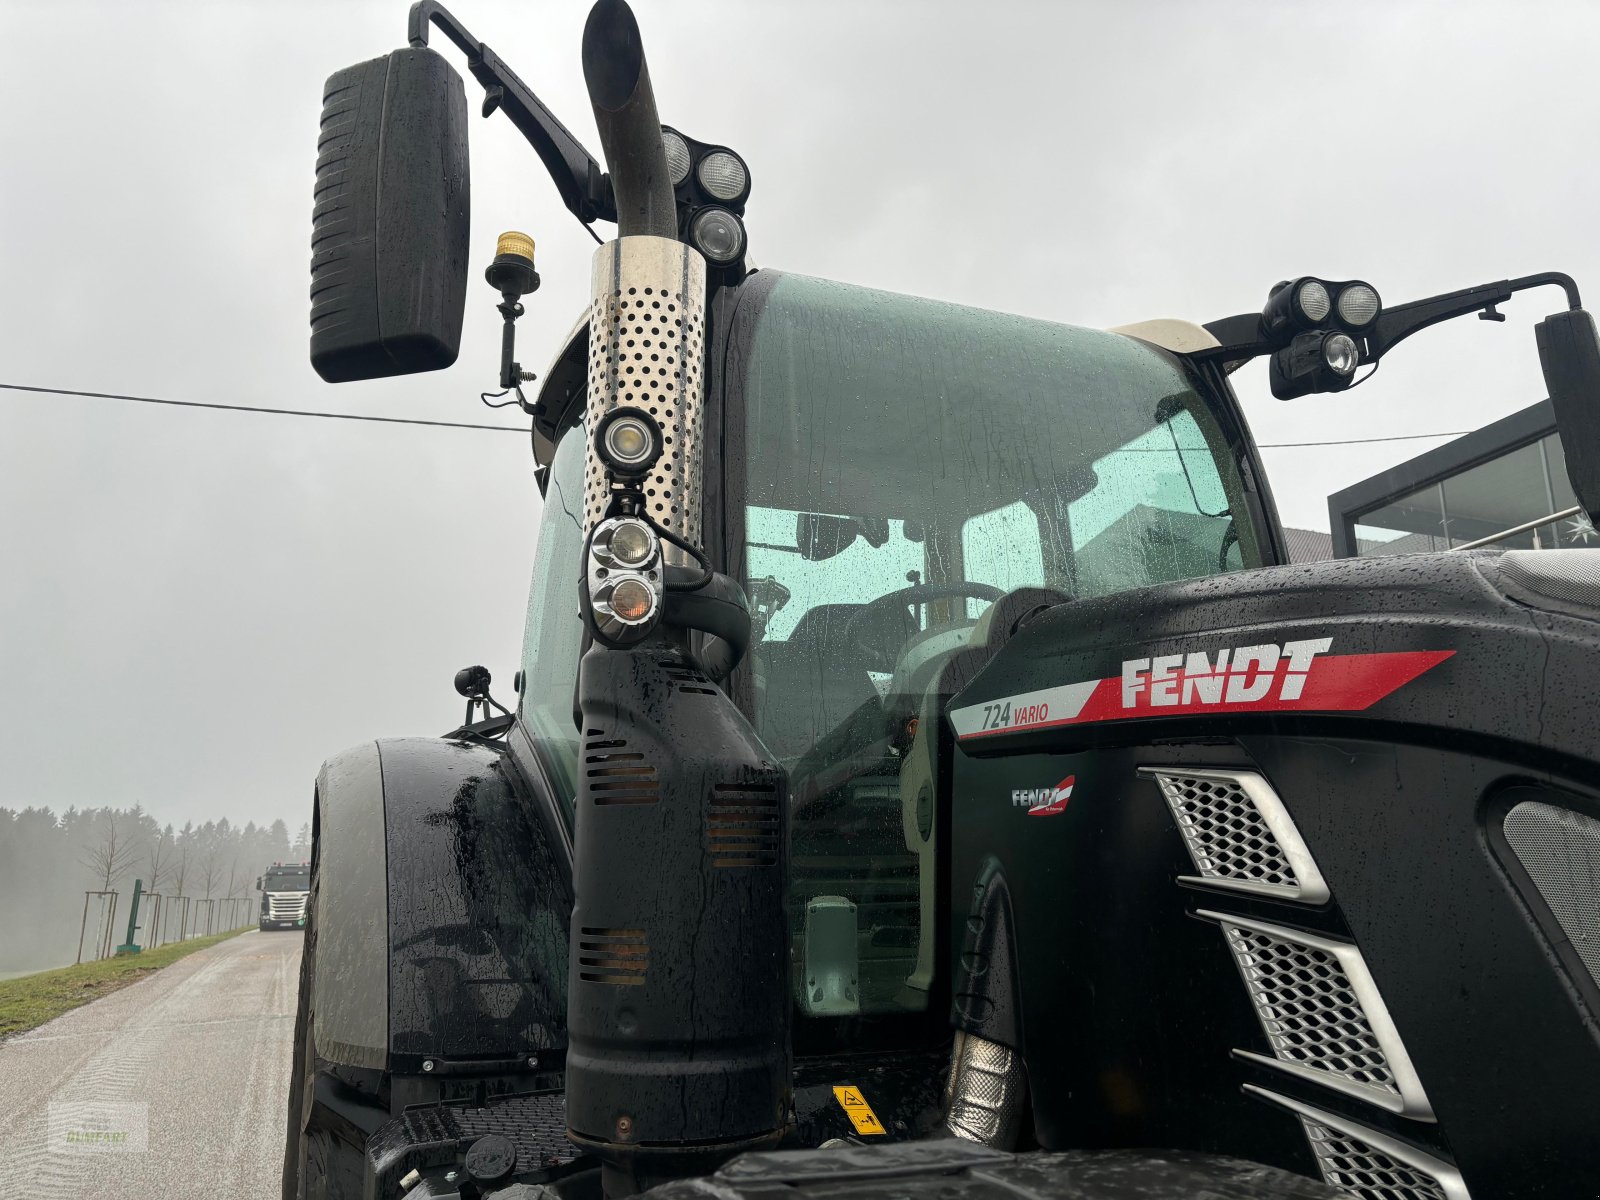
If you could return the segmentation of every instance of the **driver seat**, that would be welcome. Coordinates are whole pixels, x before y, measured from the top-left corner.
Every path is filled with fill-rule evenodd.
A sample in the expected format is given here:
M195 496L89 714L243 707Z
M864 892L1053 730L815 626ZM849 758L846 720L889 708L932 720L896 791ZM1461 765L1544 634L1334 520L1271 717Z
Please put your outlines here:
M847 632L855 615L867 606L856 604L826 604L813 607L802 616L787 641L763 643L755 653L762 659L767 685L759 723L767 748L781 761L791 763L877 692ZM891 653L918 632L910 612L897 609L875 616L858 628L859 636Z

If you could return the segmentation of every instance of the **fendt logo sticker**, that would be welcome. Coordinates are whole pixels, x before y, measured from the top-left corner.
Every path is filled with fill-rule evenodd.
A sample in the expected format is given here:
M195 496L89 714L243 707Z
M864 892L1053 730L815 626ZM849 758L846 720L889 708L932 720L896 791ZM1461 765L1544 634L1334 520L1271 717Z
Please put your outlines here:
M1064 810L1071 796L1075 783L1075 775L1069 775L1055 786L1039 789L1016 789L1011 792L1013 806L1028 809L1028 816L1048 816L1058 814Z
M1453 655L1451 650L1333 655L1331 637L1236 647L1227 647L1124 660L1118 676L1059 686L951 711L952 724L960 740L1009 732L1155 716L1218 712L1361 711Z

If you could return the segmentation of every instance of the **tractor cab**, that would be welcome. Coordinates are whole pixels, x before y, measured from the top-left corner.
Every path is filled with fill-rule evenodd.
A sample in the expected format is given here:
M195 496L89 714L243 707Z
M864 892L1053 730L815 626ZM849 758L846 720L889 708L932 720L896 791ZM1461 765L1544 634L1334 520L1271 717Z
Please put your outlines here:
M769 752L788 775L791 811L790 893L791 991L797 1014L846 1036L839 1018L933 1013L942 1031L946 1016L936 1003L935 812L950 803L939 747L942 706L1028 615L1056 604L1275 562L1269 506L1235 400L1222 375L1150 341L763 269L717 297L712 320L727 347L726 368L708 378L707 423L721 428L721 453L702 457L703 537L727 557L754 610L750 650L729 686ZM581 567L586 431L575 403L543 439L549 466L527 626L522 717L570 806L581 775L571 696L586 633L573 583ZM589 361L582 328L550 371L540 408L586 391L572 369ZM1191 325L1175 331L1204 344L1205 332Z

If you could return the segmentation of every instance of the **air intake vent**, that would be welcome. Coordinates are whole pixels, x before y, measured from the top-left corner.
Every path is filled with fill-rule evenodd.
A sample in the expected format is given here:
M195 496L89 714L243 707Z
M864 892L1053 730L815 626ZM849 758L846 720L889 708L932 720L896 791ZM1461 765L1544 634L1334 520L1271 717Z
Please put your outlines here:
M750 867L776 865L780 833L777 789L775 783L747 783L722 783L715 785L708 809L708 846L712 863L718 867Z
M656 767L647 761L642 753L629 750L627 740L606 737L603 731L589 730L584 746L586 782L589 794L596 805L633 804L653 804L659 802L659 779Z
M1216 912L1200 912L1200 916L1219 921L1276 1060L1238 1049L1237 1056L1281 1069L1411 1118L1433 1120L1431 1107L1361 955L1355 946L1299 931Z
M1471 1200L1457 1169L1406 1143L1346 1119L1252 1085L1245 1085L1245 1091L1294 1112L1300 1119L1325 1182L1363 1200Z
M1505 817L1503 827L1506 840L1596 985L1600 987L1600 822L1562 807L1526 800L1513 806Z
M579 942L579 977L583 981L602 984L639 986L645 984L649 953L646 932L642 929L624 929L581 927Z
M1155 778L1170 808L1199 876L1183 876L1184 881L1313 904L1325 904L1330 897L1328 888L1281 800L1262 776L1250 771L1172 768L1141 768L1140 773Z
M718 691L710 680L701 673L690 668L680 667L669 667L666 671L667 677L679 693L690 694L717 695Z

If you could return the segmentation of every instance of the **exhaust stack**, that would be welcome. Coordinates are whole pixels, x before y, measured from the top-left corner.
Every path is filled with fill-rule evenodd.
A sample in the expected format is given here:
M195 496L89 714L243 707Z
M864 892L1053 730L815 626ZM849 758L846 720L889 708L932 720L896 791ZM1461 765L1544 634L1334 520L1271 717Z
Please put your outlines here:
M599 132L604 159L610 171L620 237L640 235L677 239L676 203L668 171L658 115L637 21L625 0L598 0L587 19L582 42L583 69Z
M659 572L647 577L661 595L660 624L626 645L596 632L579 670L580 757L568 993L567 1118L569 1140L600 1160L605 1197L626 1196L670 1179L708 1173L736 1152L776 1145L790 1109L788 938L784 901L787 872L787 779L738 709L687 653L692 608L720 589L744 599L724 575L691 583L701 572L671 539L701 547L706 265L699 252L679 241L661 134L636 22L623 0L598 0L584 32L584 67L615 195L620 237L596 249L592 281L587 402L586 535L622 510L649 522L663 541ZM658 425L657 458L647 473L617 475L594 440L604 417L621 407ZM600 562L600 550L586 541L585 570Z

